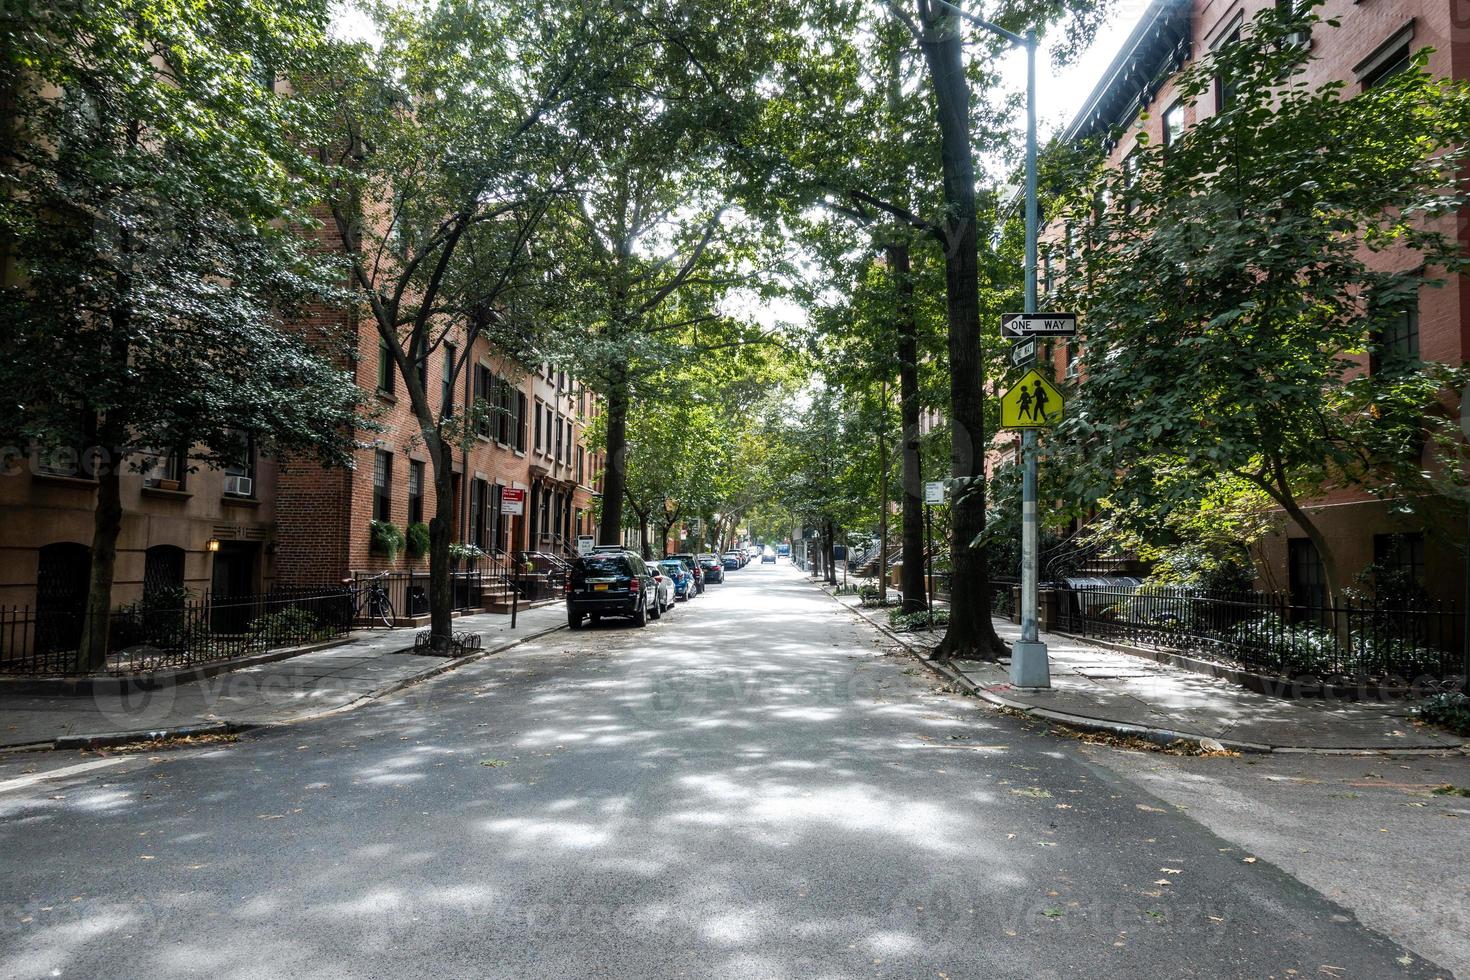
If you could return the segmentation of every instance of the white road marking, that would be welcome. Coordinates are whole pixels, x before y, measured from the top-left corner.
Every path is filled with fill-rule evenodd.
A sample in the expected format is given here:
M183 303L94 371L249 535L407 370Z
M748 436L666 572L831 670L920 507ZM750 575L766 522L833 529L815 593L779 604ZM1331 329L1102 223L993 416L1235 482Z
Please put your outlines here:
M117 756L92 761L62 768L28 775L0 782L0 793L26 788L41 783L116 765L129 760L127 756Z

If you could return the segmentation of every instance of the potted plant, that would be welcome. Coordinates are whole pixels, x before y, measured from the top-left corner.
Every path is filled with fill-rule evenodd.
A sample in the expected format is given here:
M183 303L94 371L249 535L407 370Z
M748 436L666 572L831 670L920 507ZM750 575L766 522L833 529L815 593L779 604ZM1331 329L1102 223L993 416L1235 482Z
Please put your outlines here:
M371 520L370 525L370 553L386 557L390 564L394 563L399 552L404 547L405 541L402 531L390 521Z
M420 559L428 553L430 541L430 534L428 524L420 521L409 525L406 535L406 553L409 558L415 560Z

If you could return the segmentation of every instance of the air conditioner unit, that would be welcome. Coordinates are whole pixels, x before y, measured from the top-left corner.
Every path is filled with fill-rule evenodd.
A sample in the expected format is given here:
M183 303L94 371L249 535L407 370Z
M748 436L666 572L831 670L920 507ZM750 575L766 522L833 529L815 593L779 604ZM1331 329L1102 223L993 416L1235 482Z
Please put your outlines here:
M225 494L234 496L249 497L253 495L253 478L245 476L231 476L225 478L224 490Z

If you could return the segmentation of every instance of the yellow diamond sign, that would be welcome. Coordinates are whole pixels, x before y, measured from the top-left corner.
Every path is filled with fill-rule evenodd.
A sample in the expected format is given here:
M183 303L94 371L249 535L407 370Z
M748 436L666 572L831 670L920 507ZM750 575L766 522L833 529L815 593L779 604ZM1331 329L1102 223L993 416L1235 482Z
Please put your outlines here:
M1037 428L1054 426L1062 419L1064 404L1061 392L1033 368L1025 374L1018 383L1001 397L1001 427L1014 429L1021 428Z

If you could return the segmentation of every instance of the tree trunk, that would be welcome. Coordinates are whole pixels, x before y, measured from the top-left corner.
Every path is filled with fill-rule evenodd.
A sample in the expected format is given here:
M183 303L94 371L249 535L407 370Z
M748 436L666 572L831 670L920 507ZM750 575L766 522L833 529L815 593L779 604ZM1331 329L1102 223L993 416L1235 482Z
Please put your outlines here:
M606 454L602 503L602 516L598 544L614 545L619 543L622 529L622 510L627 483L626 462L627 421L629 408L626 365L620 364L613 367L606 397ZM644 536L646 547L646 530Z
M1312 543L1322 564L1324 583L1327 594L1327 605L1335 607L1338 603L1340 583L1336 557L1320 528L1297 502L1291 491L1279 485L1271 494ZM1296 602L1298 597L1293 596L1291 601Z
M123 462L121 458L103 458L98 460L97 491L87 599L77 657L77 668L88 673L100 669L105 665L108 650L113 586L115 574L117 543L121 531L122 513L120 485ZM111 447L110 440L103 445Z
M836 585L835 554L835 527L830 520L826 523L825 536L825 551L824 560L826 581L830 584Z
M984 417L978 287L978 245L973 161L969 125L969 90L964 68L958 19L925 0L919 0L924 30L923 47L934 91L941 137L941 156L946 214L946 286L952 439L951 474L956 481L951 500L951 557L950 620L948 630L936 653L947 659L995 659L1007 650L991 624L986 554L976 543L985 528L985 453L987 445Z
M889 556L888 536L889 500L889 467L885 426L881 425L877 434L879 469L879 532L880 540L877 576L880 593L886 600L887 590L886 580ZM887 408L886 385L882 386L883 396L880 400L880 409L886 421Z
M454 519L454 510L451 457L449 447L441 442L438 451L431 449L436 497L435 511L429 523L430 541L429 595L431 622L431 648L438 652L448 652L453 642L453 595L450 562L450 549Z
M923 512L917 322L914 311L909 247L906 241L887 246L887 260L898 290L896 333L899 370L902 437L902 532L900 578L901 606L904 613L924 611L927 603L924 575L924 523Z

